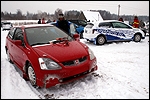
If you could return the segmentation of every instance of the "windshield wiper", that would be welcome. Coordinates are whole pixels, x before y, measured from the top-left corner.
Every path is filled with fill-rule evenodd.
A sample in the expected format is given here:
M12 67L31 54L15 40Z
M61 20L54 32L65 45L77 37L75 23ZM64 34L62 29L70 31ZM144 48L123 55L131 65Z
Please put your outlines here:
M64 43L68 45L68 41L69 41L68 37L64 37L62 38L56 38L56 40L53 40L49 42L54 44L58 43Z
M30 45L32 46L37 45L48 44L50 43L48 42L45 42L41 43L36 43Z

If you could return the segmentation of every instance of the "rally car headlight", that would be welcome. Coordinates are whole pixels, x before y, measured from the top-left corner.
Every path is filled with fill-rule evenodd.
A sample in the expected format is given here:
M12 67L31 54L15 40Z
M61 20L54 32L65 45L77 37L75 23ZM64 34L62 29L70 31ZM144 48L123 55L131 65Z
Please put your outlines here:
M39 58L39 60L38 58L41 69L46 70L54 70L61 69L61 66L54 61L48 58Z
M92 60L96 57L95 56L93 52L90 48L88 48L89 56L90 56L90 60Z

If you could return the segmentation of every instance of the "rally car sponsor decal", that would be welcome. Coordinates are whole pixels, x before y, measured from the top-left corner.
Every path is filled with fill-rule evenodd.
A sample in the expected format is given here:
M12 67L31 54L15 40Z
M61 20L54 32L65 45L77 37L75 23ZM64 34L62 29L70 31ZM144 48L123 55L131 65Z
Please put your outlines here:
M114 36L120 38L132 38L134 34L134 31L132 30L128 30L114 29L113 30L106 28L100 28L96 29L93 29L98 32L97 34L101 33L99 34L104 34L110 36L108 35Z

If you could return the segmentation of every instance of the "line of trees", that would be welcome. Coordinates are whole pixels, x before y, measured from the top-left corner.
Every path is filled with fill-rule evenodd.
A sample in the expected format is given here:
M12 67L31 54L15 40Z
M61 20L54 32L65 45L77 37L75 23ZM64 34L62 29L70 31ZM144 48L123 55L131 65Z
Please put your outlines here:
M38 20L39 18L43 18L43 17L47 20L52 20L50 21L57 20L58 18L58 14L61 13L62 13L62 9L57 8L54 13L55 14L50 14L46 12L39 11L35 14L28 12L26 14L22 14L22 12L19 8L16 13L17 14L12 14L11 12L9 13L5 11L6 12L2 12L1 10L1 20ZM95 11L99 12L103 19L106 20L114 20L118 19L118 15L114 14L111 14L110 12L103 10L89 10L91 11ZM65 11L64 16L65 14L66 19L75 19L79 18L79 17L82 12L82 11L71 10L69 11ZM123 19L128 21L131 22L133 21L134 15L121 15L120 17L124 18ZM149 21L149 16L138 16L139 19L145 21L145 22Z

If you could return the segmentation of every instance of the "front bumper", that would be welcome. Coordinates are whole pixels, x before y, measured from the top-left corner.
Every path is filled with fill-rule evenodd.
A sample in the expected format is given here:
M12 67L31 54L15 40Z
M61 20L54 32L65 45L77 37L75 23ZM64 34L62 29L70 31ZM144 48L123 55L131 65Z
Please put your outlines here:
M50 88L48 87L54 86L58 84L62 84L70 82L78 79L96 70L97 70L97 66L96 65L93 69L92 67L92 70L88 70L84 72L68 77L64 78L57 79L59 78L51 78L47 80L46 81L44 87L46 88Z
M94 60L80 64L79 66L71 66L67 67L64 69L51 72L50 71L42 72L44 73L40 75L40 78L38 78L37 83L38 86L47 88L60 84L68 83L69 82L80 78L92 72L97 70L98 66L97 68L96 62L97 64L96 57Z

